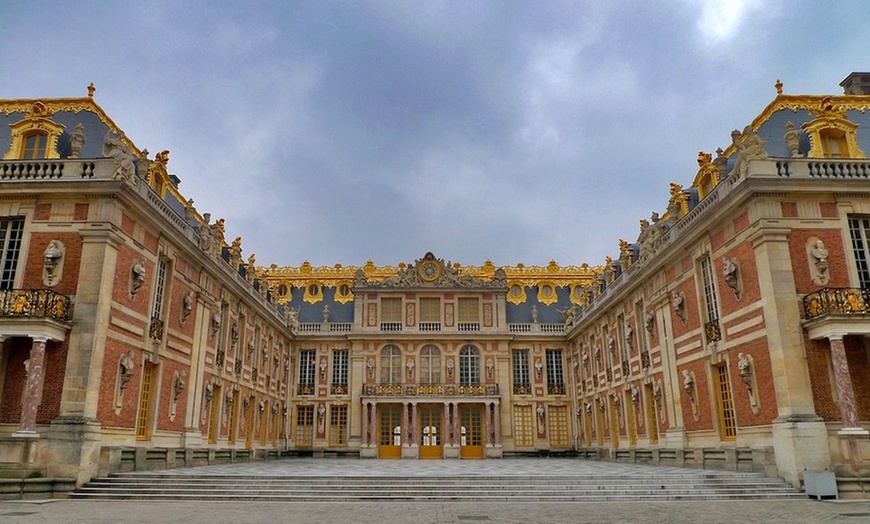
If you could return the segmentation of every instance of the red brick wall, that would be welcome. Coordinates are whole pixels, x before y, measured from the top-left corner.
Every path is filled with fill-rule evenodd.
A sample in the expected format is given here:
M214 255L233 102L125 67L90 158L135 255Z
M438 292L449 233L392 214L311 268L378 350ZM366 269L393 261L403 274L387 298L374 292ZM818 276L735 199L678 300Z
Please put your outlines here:
M773 381L772 367L769 357L768 343L766 338L760 338L730 349L730 368L733 399L738 427L743 427L770 424L778 415L776 394ZM758 402L759 414L753 414L747 388L740 376L738 362L740 353L751 355L753 360Z
M754 252L750 243L743 243L728 252L727 256L738 263L739 269L739 277L741 288L741 297L739 302L730 287L726 283L722 269L724 264L723 257L715 261L715 272L720 299L721 316L723 317L760 299L759 280Z
M718 416L718 413L714 414L710 411L708 380L705 363L703 360L698 360L679 367L677 376L679 383L679 388L683 387L683 380L682 371L685 370L693 371L695 375L695 394L696 404L700 417L698 421L694 420L692 404L684 389L681 390L681 401L685 428L689 431L715 428L713 416Z
M138 401L139 390L141 382L142 360L141 350L111 339L107 339L106 344L103 369L98 406L98 418L103 426L112 427L134 428ZM114 411L114 396L119 367L120 357L129 350L133 350L133 358L134 362L131 378L127 384L123 398L121 412L117 416Z
M148 315L149 302L154 275L154 264L151 260L146 261L146 281L139 289L133 300L129 298L131 268L142 256L137 252L124 245L118 247L118 255L113 290L113 300L144 315Z

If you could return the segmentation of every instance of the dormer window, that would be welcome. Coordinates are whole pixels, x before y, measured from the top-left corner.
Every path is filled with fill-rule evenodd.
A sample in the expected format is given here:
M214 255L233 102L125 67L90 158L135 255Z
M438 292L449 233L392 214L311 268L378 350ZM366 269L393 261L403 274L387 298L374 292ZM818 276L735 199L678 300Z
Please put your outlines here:
M48 134L36 131L26 134L23 141L23 150L21 154L21 159L38 159L47 158L48 142Z
M823 152L825 158L840 158L849 157L846 137L844 132L833 129L826 129L819 133Z

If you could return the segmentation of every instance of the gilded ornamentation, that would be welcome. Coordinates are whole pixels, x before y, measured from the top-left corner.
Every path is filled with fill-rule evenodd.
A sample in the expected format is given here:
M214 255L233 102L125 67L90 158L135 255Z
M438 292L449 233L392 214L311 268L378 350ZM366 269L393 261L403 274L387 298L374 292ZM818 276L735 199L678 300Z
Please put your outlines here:
M25 146L25 137L36 131L46 137L46 143L44 154L44 158L59 158L57 151L57 141L63 130L63 126L53 121L51 117L54 111L41 101L37 99L26 110L25 118L11 125L11 143L10 148L3 159L15 159L22 158Z
M713 162L712 155L701 151L698 155L697 161L699 168L691 187L697 188L699 193L699 197L702 198L712 191L715 186L719 183L720 175L719 167Z

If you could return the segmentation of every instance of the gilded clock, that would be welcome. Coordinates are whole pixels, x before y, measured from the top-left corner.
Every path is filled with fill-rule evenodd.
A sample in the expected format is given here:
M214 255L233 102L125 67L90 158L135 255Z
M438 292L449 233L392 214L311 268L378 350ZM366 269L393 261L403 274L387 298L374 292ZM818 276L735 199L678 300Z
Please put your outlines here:
M420 279L425 282L433 282L440 278L442 269L440 265L435 261L428 260L420 262L418 273Z

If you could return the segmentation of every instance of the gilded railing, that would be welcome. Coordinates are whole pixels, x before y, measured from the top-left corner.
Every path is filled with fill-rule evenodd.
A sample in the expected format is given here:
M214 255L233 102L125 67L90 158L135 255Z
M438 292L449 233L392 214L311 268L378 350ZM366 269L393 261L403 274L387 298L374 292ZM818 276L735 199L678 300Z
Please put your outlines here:
M52 318L57 320L70 321L70 298L52 290L44 289L14 289L0 291L0 317L33 317Z
M156 317L151 319L151 322L149 328L149 337L154 340L161 341L163 338L165 327L164 321Z
M547 390L548 394L553 395L562 395L566 394L566 389L564 383L557 383L555 384L548 384Z
M491 384L473 383L471 384L364 384L362 394L366 396L443 396L447 397L468 396L494 396L499 394L498 384Z
M513 388L514 394L520 394L527 395L532 393L532 388L530 383L526 382L527 383L514 383Z
M870 288L826 288L803 296L804 319L812 319L831 314L870 314Z

